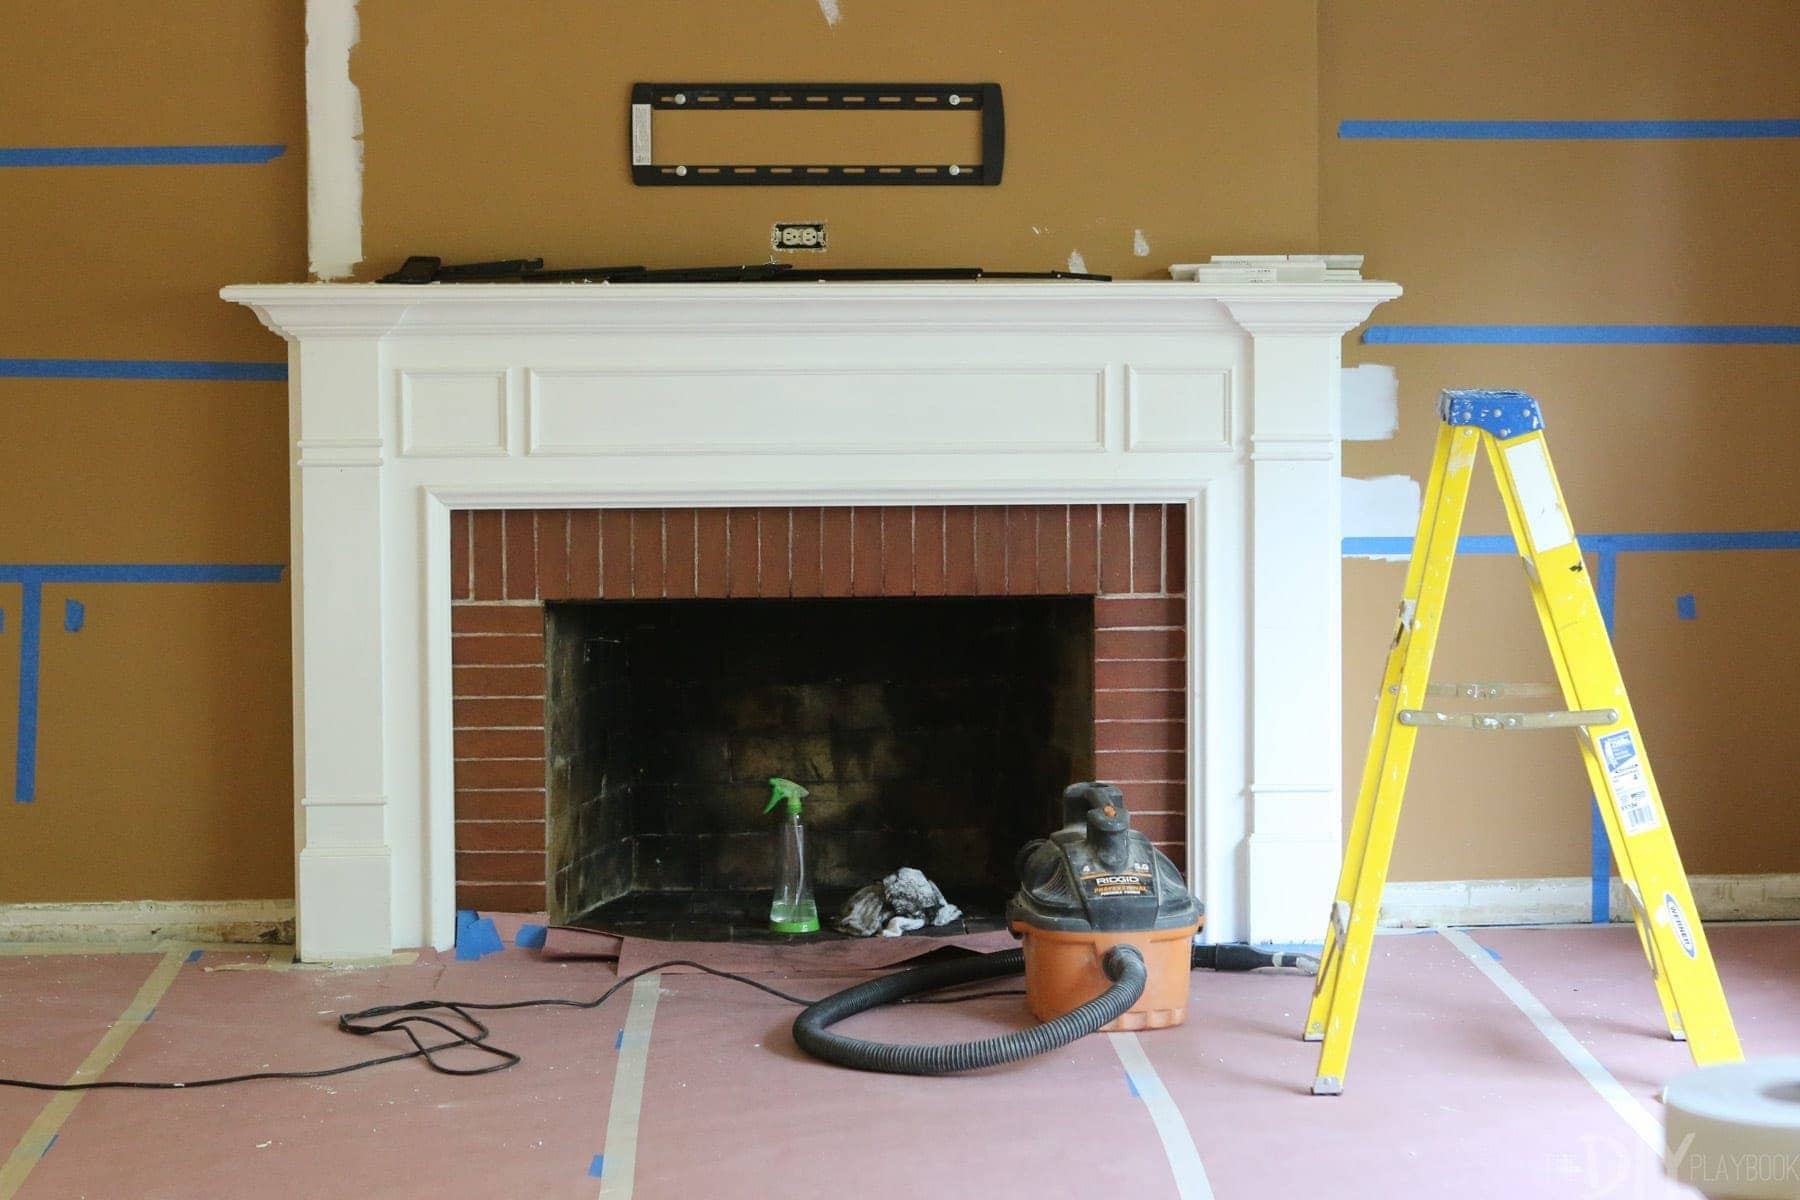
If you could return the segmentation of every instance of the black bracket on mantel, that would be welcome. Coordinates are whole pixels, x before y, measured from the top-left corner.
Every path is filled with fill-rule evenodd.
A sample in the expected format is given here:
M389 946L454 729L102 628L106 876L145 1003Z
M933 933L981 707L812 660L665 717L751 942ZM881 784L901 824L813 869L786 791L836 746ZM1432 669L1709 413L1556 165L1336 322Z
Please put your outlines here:
M631 96L630 147L633 180L638 186L871 185L991 186L1000 184L1004 162L1005 128L1002 90L999 84L639 83L633 85ZM702 112L753 109L783 111L844 110L903 112L936 111L975 111L980 113L982 162L973 164L658 164L653 161L652 112L657 109Z

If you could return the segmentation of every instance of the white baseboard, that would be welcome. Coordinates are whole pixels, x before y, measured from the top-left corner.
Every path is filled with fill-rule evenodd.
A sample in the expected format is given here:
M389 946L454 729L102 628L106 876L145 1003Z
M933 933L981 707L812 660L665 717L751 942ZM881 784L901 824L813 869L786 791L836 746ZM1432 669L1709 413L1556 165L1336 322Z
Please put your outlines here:
M1583 923L1591 920L1591 881L1585 877L1549 877L1541 878L1389 882L1384 891L1379 922L1385 927ZM1800 918L1800 874L1760 874L1752 875L1691 875L1690 884L1703 919L1717 921L1744 920L1788 920ZM1615 877L1610 882L1610 920L1630 920L1630 904L1621 881Z
M130 943L174 942L292 944L294 932L295 905L291 899L211 901L138 901L82 903L0 904L0 943L53 942Z

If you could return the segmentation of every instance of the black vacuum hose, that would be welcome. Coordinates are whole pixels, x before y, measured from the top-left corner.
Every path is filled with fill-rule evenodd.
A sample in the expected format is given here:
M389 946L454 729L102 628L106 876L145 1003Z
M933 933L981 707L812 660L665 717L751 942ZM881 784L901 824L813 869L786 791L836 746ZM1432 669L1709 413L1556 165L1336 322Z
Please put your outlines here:
M964 961L931 964L879 977L826 997L807 1007L793 1023L793 1036L798 1046L818 1059L859 1070L918 1075L937 1075L995 1066L1042 1054L1096 1031L1125 1013L1142 995L1148 974L1144 960L1134 946L1118 945L1107 952L1101 964L1112 985L1100 996L1053 1020L1025 1030L976 1041L946 1044L889 1044L853 1038L830 1032L830 1026L852 1015L922 992L1023 973L1023 949L1004 951Z

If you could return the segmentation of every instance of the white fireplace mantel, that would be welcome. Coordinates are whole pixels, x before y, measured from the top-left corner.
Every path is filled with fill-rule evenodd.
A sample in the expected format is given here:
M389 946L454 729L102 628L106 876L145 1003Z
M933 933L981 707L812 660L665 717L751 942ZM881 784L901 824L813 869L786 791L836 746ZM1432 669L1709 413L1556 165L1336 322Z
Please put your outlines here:
M447 948L455 933L450 673L449 514L453 508L1155 502L1189 505L1189 862L1214 940L1316 938L1329 905L1340 849L1339 339L1401 290L1391 283L1242 284L1054 282L875 284L571 285L273 285L224 288L290 343L298 951L305 960L363 957L418 944Z

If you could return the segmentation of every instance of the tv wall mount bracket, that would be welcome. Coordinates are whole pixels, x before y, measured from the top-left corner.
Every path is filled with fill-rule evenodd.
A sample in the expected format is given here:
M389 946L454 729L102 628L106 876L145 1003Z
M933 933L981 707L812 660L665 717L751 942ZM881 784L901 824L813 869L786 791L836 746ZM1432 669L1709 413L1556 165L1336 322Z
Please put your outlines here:
M633 182L640 186L741 186L770 185L889 186L995 186L1001 181L1005 148L1004 109L1000 84L639 83L633 85L631 96L630 141ZM846 110L901 112L938 111L972 111L980 113L981 163L910 164L658 164L653 161L652 115L657 109L706 112L754 109L781 111Z

